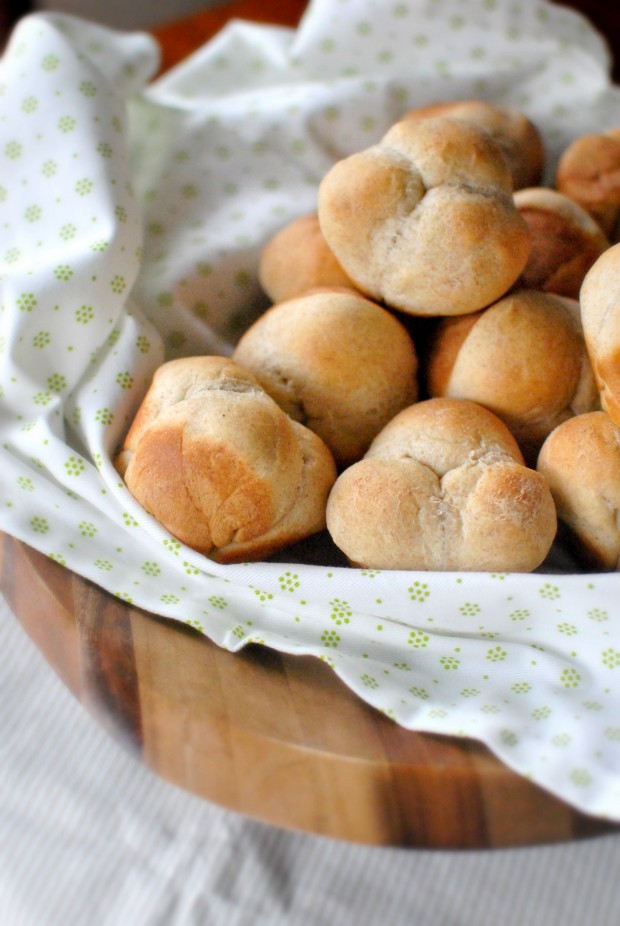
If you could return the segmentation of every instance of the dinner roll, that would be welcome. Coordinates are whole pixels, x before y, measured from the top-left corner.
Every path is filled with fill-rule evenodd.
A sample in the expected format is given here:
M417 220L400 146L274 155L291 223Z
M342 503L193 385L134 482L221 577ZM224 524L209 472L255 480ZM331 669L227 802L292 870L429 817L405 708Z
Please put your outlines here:
M599 391L601 406L611 417L616 424L620 426L620 244L615 244L599 257L584 279L580 294L581 316L585 340Z
M524 572L533 570L544 560L553 542L557 525L555 507L546 481L540 474L526 467L516 442L504 424L492 413L473 402L451 399L429 399L402 410L376 437L364 458L340 474L330 494L327 507L327 527L334 542L354 565L379 569L506 571Z
M570 545L586 567L601 570L617 570L620 564L620 526L618 515L620 508L620 430L606 412L600 410L574 417L562 423L548 436L541 449L537 466L538 471L546 478L555 502L559 520L565 528Z
M414 315L457 315L476 311L502 296L522 272L530 251L530 232L512 200L512 180L506 162L486 132L477 126L452 118L404 120L393 126L378 144L335 163L319 185L318 212L321 229L330 249L360 290L393 308Z
M409 110L401 119L448 116L479 126L487 131L502 153L510 170L515 190L540 183L545 165L545 150L541 135L537 127L524 113L513 107L480 100L458 100L444 102Z
M305 424L325 441L341 467L361 458L373 438L392 416L418 398L417 359L414 345L404 326L391 313L357 293L345 290L321 290L272 306L245 331L234 350L233 358L253 373L266 391L292 418Z
M331 287L342 287L355 288L353 283L343 269L329 248L322 234L316 213L300 216L285 226L268 241L261 254L258 271L259 281L264 291L273 303L283 302L316 288Z
M316 435L288 417L264 391L252 375L228 359L210 356L173 359L159 368L129 430L115 463L132 495L178 540L221 563L258 559L324 528L326 498L337 473L330 451Z
M598 392L584 342L577 302L550 294L529 290L517 290L479 313L462 318L442 319L438 324L428 356L427 374L429 395L471 399L487 407L506 423L517 440L528 463L533 465L543 440L560 422L571 416L598 407Z
M556 188L578 203L594 217L610 240L614 242L618 240L620 212L620 129L613 129L602 133L590 133L579 136L565 148L559 159L556 174Z
M517 191L514 196L515 205L529 226L532 239L532 247L528 261L518 281L518 285L528 288L541 290L577 299L584 276L596 260L611 244L598 224L585 209L563 194L549 188L529 187Z

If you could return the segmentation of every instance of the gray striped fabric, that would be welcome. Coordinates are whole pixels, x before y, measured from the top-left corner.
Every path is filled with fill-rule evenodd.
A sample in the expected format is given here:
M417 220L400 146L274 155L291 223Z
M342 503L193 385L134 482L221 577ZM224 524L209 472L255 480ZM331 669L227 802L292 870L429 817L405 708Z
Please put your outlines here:
M579 843L517 850L452 852L384 849L360 846L274 829L213 806L158 780L105 733L62 686L0 598L0 926L307 926L539 926L614 926L620 922L620 836L607 836Z

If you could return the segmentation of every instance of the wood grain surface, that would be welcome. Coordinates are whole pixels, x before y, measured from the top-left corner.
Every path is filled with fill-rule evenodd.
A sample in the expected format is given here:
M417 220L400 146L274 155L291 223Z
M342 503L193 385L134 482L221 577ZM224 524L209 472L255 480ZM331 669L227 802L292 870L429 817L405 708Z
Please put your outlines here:
M13 538L1 535L0 586L27 633L69 689L105 728L160 777L219 805L275 825L360 843L431 848L503 847L555 842L594 836L609 831L609 825L580 814L525 779L509 771L479 743L406 731L352 694L325 664L316 658L287 656L255 645L235 655L220 648L193 629L131 607Z
M271 824L360 843L431 848L483 848L541 844L595 836L611 829L606 823L586 817L509 770L477 742L408 732L355 697L320 659L286 656L254 645L235 655L219 648L193 629L131 607L10 537L0 534L0 587L25 630L75 697L116 737L158 776L210 801ZM163 49L163 68L169 68L199 46L232 16L294 26L307 4L298 0L244 0L201 13L156 30ZM614 48L620 35L620 11L612 6L585 2L569 4L587 10L597 25L603 25Z

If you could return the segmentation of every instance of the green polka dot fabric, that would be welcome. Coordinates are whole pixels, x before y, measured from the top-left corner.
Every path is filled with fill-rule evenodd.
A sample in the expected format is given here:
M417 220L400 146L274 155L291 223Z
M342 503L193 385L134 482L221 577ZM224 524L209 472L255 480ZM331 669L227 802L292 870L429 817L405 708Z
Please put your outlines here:
M284 555L269 563L218 566L182 545L141 509L124 487L111 461L156 367L166 358L206 352L228 353L237 335L264 306L255 271L264 241L287 221L315 208L318 182L333 161L378 139L405 109L439 100L479 97L519 106L542 128L549 155L549 177L560 150L579 133L620 125L620 93L610 84L610 59L604 42L580 15L538 0L314 0L296 31L235 21L187 61L154 82L159 50L147 35L119 33L61 14L35 14L20 21L0 63L0 527L129 603L191 626L233 651L251 642L324 659L358 696L407 728L479 739L512 768L586 812L620 821L620 620L617 575L574 575L558 566L530 575L383 572L303 564Z

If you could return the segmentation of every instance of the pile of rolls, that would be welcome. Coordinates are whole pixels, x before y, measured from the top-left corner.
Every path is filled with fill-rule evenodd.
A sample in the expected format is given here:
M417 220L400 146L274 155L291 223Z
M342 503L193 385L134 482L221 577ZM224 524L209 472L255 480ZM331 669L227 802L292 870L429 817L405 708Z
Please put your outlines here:
M585 569L617 569L620 555L620 179L620 132L577 139L560 158L554 186L542 186L546 153L537 126L516 109L473 99L409 111L375 144L335 163L319 184L316 212L291 221L264 244L257 273L271 306L246 329L229 357L190 357L167 362L157 372L115 460L130 492L168 531L193 548L222 563L261 559L322 531L352 566L379 569L529 572L545 562L559 529Z

